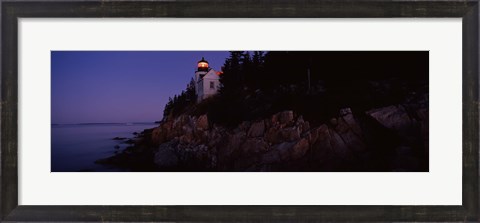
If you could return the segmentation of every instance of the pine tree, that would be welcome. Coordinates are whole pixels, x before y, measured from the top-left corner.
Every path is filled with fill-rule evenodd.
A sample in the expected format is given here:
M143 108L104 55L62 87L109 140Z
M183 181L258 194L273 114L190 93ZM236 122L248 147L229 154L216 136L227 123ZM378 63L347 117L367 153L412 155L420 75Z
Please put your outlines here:
M188 85L187 84L186 93L186 100L189 102L194 102L196 99L195 82L193 78L191 78L191 79Z
M248 51L244 53L241 60L242 69L241 70L241 78L242 78L241 82L245 87L250 88L252 87L252 82L254 82L254 76L253 71L254 69L250 54Z
M242 81L243 77L241 71L241 60L243 55L243 51L230 51L230 57L225 61L223 74L220 78L220 83L221 81L222 86L220 90L221 94L231 94L235 93L240 90L243 84Z
M251 61L251 68L249 72L249 74L247 74L247 82L250 88L256 89L258 88L262 88L264 82L268 82L268 78L265 78L264 69L264 52L260 51L254 51L253 54Z
M171 112L173 104L173 100L170 96L168 100L168 101L164 108L163 117L164 115L163 119L165 119Z

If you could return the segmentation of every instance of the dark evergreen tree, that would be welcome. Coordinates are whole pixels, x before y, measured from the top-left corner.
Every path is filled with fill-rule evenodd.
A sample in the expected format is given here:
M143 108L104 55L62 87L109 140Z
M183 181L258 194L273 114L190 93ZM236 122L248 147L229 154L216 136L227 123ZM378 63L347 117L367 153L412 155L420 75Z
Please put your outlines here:
M172 109L173 105L173 100L170 96L168 100L168 101L164 108L163 115L164 113L163 117L164 115L163 119L169 115Z
M223 75L221 75L220 81L222 85L220 92L223 94L234 94L241 90L243 83L242 71L241 66L241 62L243 54L243 51L230 51L230 57L225 60L224 66Z
M253 54L250 65L250 70L246 76L246 81L249 88L253 89L257 89L262 87L269 80L265 78L264 71L264 52L262 51L254 51Z
M191 78L191 79L188 85L187 84L186 93L186 100L189 102L195 101L196 99L196 97L195 82L193 78Z
M250 89L254 87L255 77L254 70L254 66L249 52L248 51L243 54L241 62L242 68L241 73L242 71L242 75L241 76L243 77L242 82L245 88Z

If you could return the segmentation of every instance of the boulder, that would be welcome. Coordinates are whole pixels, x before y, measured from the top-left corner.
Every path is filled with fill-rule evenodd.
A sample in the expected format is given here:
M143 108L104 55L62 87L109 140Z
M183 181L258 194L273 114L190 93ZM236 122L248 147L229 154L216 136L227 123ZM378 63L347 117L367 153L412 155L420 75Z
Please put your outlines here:
M295 125L300 131L301 134L303 134L310 130L310 127L309 122L304 121L303 117L301 116L297 118Z
M344 121L349 127L353 132L359 136L363 135L362 134L362 131L360 126L358 122L355 119L352 113L348 113L350 114L347 114L340 118Z
M342 162L339 160L347 160L351 159L353 155L352 152L339 134L335 130L330 128L325 124L324 124L316 129L317 135L316 140L311 143L312 155L316 158L314 159L325 160L323 161L338 159L333 162Z
M203 130L205 130L209 128L208 118L206 114L199 116L198 119L196 121L196 128Z
M189 143L189 144L194 142L194 136L191 131L189 131L182 135L178 138L180 142L185 143Z
M209 147L215 147L220 144L220 143L225 135L226 130L215 126L209 131L208 138L206 142Z
M161 168L170 168L175 166L178 165L179 160L176 154L173 150L169 145L161 144L157 152L155 153L154 160L155 165L156 165Z
M248 132L248 136L251 137L260 137L264 135L265 129L265 124L263 120L260 121L256 122L255 122L252 124Z
M230 156L234 151L238 151L244 142L246 138L246 133L244 132L239 132L232 135L229 135L227 140L227 145L220 149L222 150L220 151L222 156Z
M236 134L240 132L247 133L250 128L251 123L248 121L244 121L237 126L237 127L232 130L233 134Z
M280 135L281 139L278 141L286 141L290 142L295 141L300 139L300 132L298 128L296 127L287 127L289 128L285 128L280 131Z
M281 137L278 135L280 135L280 131L279 127L273 126L267 130L265 134L265 139L268 143L272 144L276 144L282 141Z
M389 129L395 130L404 129L412 124L412 121L409 116L407 112L403 106L390 106L368 111L365 113L370 116L380 123L380 124Z
M272 123L280 122L278 123L282 124L287 124L293 121L294 120L294 116L293 111L285 111L278 113L272 116Z
M333 149L332 148L331 139L328 126L325 123L317 128L313 129L312 130L310 134L311 134L311 138L310 142L311 148L316 159L328 159L327 155L329 155Z
M296 143L294 142L283 142L272 147L272 149L268 152L262 155L261 159L261 163L268 164L273 163L277 163L283 161L288 160L290 155L290 151Z
M194 130L193 133L193 137L192 141L196 143L194 144L204 144L208 143L209 139L209 135L210 131L206 130Z
M315 129L311 129L306 133L305 133L303 137L307 139L310 145L312 145L317 142L318 136L318 128L313 128Z
M291 142L296 141L300 139L300 132L298 128L296 127L281 128L275 127L271 127L273 128L268 129L265 137L266 141L270 143L271 144L277 144L283 142Z
M157 145L159 145L167 140L167 135L166 131L161 128L163 127L157 127L153 129L152 134L152 142Z
M192 127L193 127L193 121L191 117L187 115L181 115L175 119L173 123L172 130L177 133L181 134L182 127L183 128L187 126Z
M290 153L292 159L298 159L304 156L308 150L309 148L309 144L307 139L301 139L294 145Z
M261 159L261 163L266 164L276 163L281 161L280 153L276 150L271 150L271 151L263 155L262 155Z
M282 162L283 161L287 161L299 159L305 155L309 148L308 140L302 139L295 142L283 142L273 146L271 150L264 154L261 159L261 162L265 164Z
M332 147L333 152L339 157L343 159L350 159L353 154L351 154L351 152L348 147L348 146L341 137L338 133L333 130L329 130L329 136L326 136L330 138L330 140L329 140Z
M340 109L339 113L340 117L342 117L349 114L352 114L352 112L350 108L342 108L344 109Z
M282 161L290 160L291 158L291 151L296 144L296 142L284 142L275 146L273 149L274 150L278 152L281 160Z
M359 126L355 123L351 123L353 124L352 126L347 123L343 118L338 118L338 124L335 128L336 133L340 136L341 140L352 150L356 152L358 152L362 151L366 149L366 146L364 140L361 136L361 130ZM351 116L351 114L349 114L343 117Z
M262 153L268 151L269 147L268 143L266 143L263 139L259 138L249 138L242 144L241 148L242 152L246 154L257 153Z
M410 145L421 144L424 148L428 148L428 112L427 108L422 109L412 105L401 105L397 106L390 106L378 109L367 111L367 114L375 120L381 125L395 133L398 138L402 143Z

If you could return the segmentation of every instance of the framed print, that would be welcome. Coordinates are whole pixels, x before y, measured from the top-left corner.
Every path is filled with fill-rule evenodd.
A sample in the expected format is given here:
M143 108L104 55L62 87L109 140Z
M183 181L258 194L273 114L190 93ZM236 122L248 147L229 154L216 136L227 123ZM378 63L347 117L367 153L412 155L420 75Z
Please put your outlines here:
M256 2L242 1L112 2L2 1L1 219L5 221L284 221L478 221L478 157L478 1L362 1Z

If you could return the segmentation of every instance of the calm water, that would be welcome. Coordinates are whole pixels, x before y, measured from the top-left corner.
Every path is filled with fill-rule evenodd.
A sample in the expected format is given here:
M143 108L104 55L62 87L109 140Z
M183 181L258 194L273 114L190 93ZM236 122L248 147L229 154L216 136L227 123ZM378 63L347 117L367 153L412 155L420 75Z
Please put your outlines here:
M124 141L111 140L115 137L123 137L130 138L134 137L133 132L140 132L145 129L157 126L157 124L151 123L136 123L130 124L115 123L111 124L78 124L52 125L52 151L51 149L52 164L51 168L52 172L66 172L89 171L128 171L117 167L95 164L94 161L114 155L116 145L120 145L120 151L129 145L121 143Z

